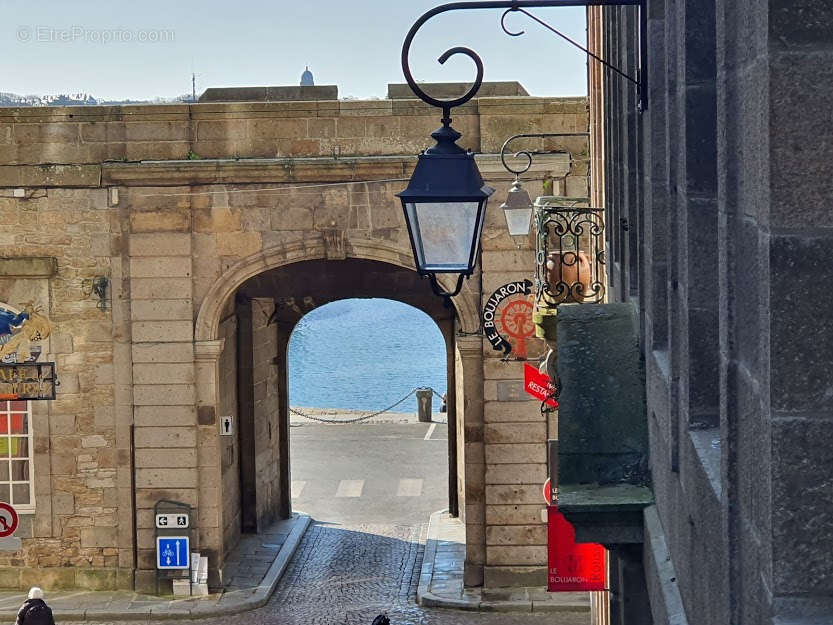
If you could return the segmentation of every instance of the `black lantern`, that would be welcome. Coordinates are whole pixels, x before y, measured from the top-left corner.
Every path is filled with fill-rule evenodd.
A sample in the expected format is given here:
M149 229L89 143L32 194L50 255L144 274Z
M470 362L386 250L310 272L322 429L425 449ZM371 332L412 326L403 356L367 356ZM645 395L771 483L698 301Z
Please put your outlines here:
M418 274L429 277L433 291L438 295L448 298L459 293L464 278L472 275L478 257L487 201L495 189L485 186L471 151L465 150L455 143L462 135L451 127L451 109L465 104L476 94L482 84L483 68L481 59L470 48L456 47L448 50L437 59L442 63L455 54L463 54L472 59L477 67L477 75L474 82L465 94L453 100L439 100L425 93L414 80L409 67L408 54L414 36L422 24L439 10L434 9L425 14L412 26L403 43L401 58L403 73L410 88L423 102L442 109L442 127L431 133L437 144L421 153L407 188L397 195L401 199ZM455 288L450 291L443 290L437 280L437 274L458 274Z
M458 146L455 141L462 136L447 123L443 127L431 134L438 144L419 155L417 164L407 188L397 195L401 199L413 251L416 268L419 274L429 276L434 290L438 295L451 296L459 293L463 278L472 275L477 260L487 201L495 189L485 186L474 159L474 154ZM441 273L458 274L456 286L452 292L441 292L435 276Z

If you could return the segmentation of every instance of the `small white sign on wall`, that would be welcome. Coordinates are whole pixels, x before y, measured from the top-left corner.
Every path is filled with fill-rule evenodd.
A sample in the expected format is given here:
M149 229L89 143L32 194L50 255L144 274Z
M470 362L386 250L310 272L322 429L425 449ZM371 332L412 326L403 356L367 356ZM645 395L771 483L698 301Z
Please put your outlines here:
M168 529L180 528L180 529L189 527L189 515L177 513L160 513L155 515L155 525L157 528Z
M221 416L220 421L221 435L230 436L233 434L233 416Z

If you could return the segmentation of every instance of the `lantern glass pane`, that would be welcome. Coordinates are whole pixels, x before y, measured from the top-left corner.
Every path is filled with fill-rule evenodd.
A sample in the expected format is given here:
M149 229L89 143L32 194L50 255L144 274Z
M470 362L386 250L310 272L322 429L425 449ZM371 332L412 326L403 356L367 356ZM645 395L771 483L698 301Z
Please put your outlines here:
M524 236L529 234L532 212L532 207L528 208L505 208L504 211L508 230L510 235L515 236Z
M423 271L437 273L452 272L468 272L477 222L479 202L472 202L448 202L406 203L406 210L412 233L418 267Z

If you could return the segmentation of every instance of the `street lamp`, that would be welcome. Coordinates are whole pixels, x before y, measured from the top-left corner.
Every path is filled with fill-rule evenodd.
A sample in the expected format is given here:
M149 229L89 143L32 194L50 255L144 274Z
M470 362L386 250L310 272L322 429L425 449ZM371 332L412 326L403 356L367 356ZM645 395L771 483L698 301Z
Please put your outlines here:
M477 261L487 202L494 189L485 185L476 164L473 153L458 146L456 142L462 135L451 127L450 109L461 105L473 98L482 83L483 67L480 59L471 49L459 47L448 50L439 60L442 64L452 55L460 53L469 56L477 65L477 78L466 94L454 100L445 101L436 99L425 93L414 80L408 65L408 52L415 32L431 14L427 14L412 26L403 44L402 55L403 72L412 91L423 101L443 110L442 127L431 133L437 144L421 153L407 188L396 195L401 199L417 270L420 275L429 277L433 291L439 296L450 297L458 294L462 286L463 278L472 275ZM437 281L437 274L457 274L455 289L444 291Z
M472 154L457 145L456 141L461 135L451 127L447 114L442 127L430 135L437 141L436 145L421 153L407 188L396 195L401 199L418 274L429 277L435 294L449 297L459 293L463 278L472 275L477 259L487 202L494 189L485 186ZM451 292L442 291L435 276L441 273L458 274L456 286Z
M494 190L484 185L472 153L455 144L461 135L451 127L450 110L467 102L477 93L483 81L483 63L475 52L465 47L453 47L437 59L442 64L455 54L464 54L473 60L477 69L477 76L470 89L462 96L454 100L438 100L425 93L416 83L409 68L409 52L412 41L419 28L432 17L450 10L505 8L501 24L507 35L518 36L524 32L510 32L504 23L508 13L521 12L569 42L639 87L641 82L603 60L530 13L525 8L603 5L601 6L642 5L644 0L492 0L487 1L455 2L436 7L422 15L412 26L403 43L401 58L403 73L410 88L419 99L443 110L442 127L430 135L437 141L436 145L421 153L407 189L398 194L402 202L417 271L421 276L429 276L434 293L448 298L459 293L464 278L472 274L477 260L487 201ZM437 273L458 274L454 290L444 292L437 280ZM513 221L510 231L526 214L506 213ZM640 11L640 26L642 34L646 33L647 23L645 12ZM640 89L641 100L644 104L645 92Z
M563 154L569 158L567 176L570 173L573 161L572 154L566 149L548 150L522 150L514 153L514 158L524 157L527 162L518 168L514 168L506 161L510 143L520 139L538 139L576 137L586 137L590 134L586 132L568 132L566 133L527 133L514 135L506 139L501 149L500 156L503 167L516 177L501 208L504 212L509 233L513 237L523 237L528 236L534 207L529 195L522 185L519 177L531 169L533 162L533 157L542 154Z

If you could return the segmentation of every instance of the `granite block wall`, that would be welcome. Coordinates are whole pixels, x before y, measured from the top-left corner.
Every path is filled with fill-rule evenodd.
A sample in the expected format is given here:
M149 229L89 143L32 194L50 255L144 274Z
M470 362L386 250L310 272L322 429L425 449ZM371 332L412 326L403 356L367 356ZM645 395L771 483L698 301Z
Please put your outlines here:
M833 29L833 9L825 2L783 3L673 1L647 3L647 72L649 104L632 127L632 109L615 82L605 78L606 136L606 201L616 217L637 225L638 240L614 233L609 240L611 279L617 298L638 301L642 317L653 477L658 518L672 561L687 621L702 624L811 622L833 612L830 561L826 556L833 502L823 493L833 479L833 465L825 455L830 429L829 383L831 328L827 292L816 287L829 279L829 220L830 148L823 131L829 124L829 42ZM604 9L604 51L609 57L627 65L639 52L627 9ZM629 174L636 167L644 173L633 190ZM654 610L655 623L671 622L670 614ZM654 593L662 587L661 580L648 580ZM638 138L637 154L628 151L632 138Z

